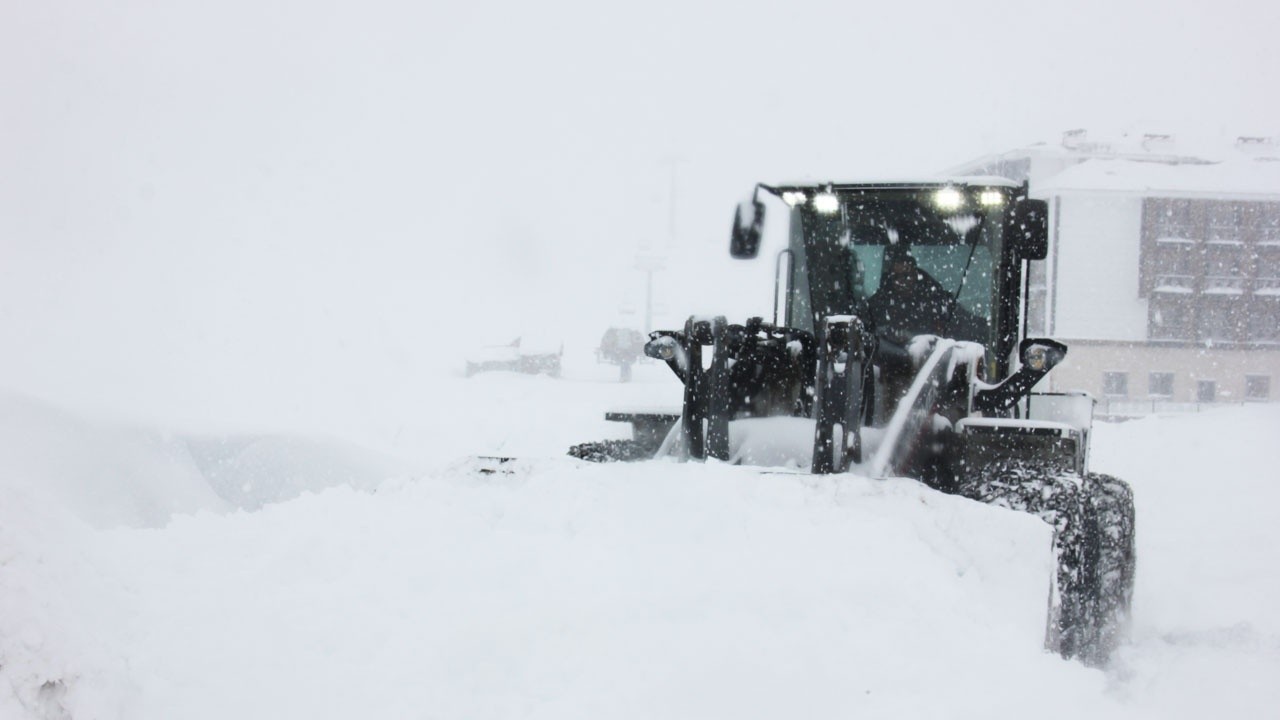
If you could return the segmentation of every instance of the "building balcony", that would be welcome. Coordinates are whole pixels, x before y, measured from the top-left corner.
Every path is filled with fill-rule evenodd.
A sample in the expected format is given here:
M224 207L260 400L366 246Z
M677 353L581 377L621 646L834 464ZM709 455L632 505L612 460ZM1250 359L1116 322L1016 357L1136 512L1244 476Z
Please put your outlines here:
M1242 276L1206 276L1204 284L1204 293L1212 295L1240 295L1244 294L1245 278Z
M1154 291L1157 292L1175 294L1191 294L1194 290L1195 277L1190 275L1157 275L1155 279Z
M1244 237L1242 228L1237 225L1209 225L1207 237L1210 244L1221 245L1231 245L1236 246L1244 244Z
M1157 243L1168 244L1191 244L1196 242L1200 233L1191 225L1179 224L1162 224L1154 227L1154 233Z

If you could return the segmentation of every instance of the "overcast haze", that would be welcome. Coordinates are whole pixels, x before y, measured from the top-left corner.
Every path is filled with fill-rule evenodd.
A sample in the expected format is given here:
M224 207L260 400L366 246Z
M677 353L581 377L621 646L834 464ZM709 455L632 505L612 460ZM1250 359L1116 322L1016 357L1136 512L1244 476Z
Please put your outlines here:
M1068 3L940 2L893 7L854 3L523 3L255 2L8 2L0 20L0 386L102 409L196 421L314 422L348 411L355 396L373 413L425 373L456 372L468 347L534 330L566 341L566 352L586 354L623 303L641 303L641 275L630 267L638 251L669 256L657 285L667 324L692 311L768 312L767 271L730 263L725 248L733 203L758 180L932 174L981 154L1058 136L1066 129L1159 131L1220 136L1280 134L1278 8L1263 2Z

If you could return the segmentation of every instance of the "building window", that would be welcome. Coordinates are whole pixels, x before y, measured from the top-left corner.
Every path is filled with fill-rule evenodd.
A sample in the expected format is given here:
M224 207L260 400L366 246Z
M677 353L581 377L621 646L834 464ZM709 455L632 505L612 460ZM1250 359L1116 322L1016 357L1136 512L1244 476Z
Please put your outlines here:
M1273 344L1280 343L1280 294L1268 297L1257 297L1252 304L1246 322L1247 338L1252 342Z
M1193 293L1199 268L1203 266L1203 222L1192 200L1148 197L1143 204L1142 255L1140 293L1143 298L1153 291L1176 293Z
M1243 236L1245 220L1247 214L1245 206L1241 204L1223 201L1213 201L1208 203L1207 214L1208 218L1207 239L1211 243L1243 244Z
M1216 382L1212 380L1200 380L1197 384L1197 402L1202 403L1214 403L1216 400Z
M1171 398L1173 394L1173 385L1174 377L1173 373L1161 372L1154 372L1149 374L1149 394L1151 397L1164 398Z
M1148 338L1152 340L1274 344L1280 342L1280 319L1271 304L1280 305L1280 203L1167 198L1148 198L1144 200L1139 293L1148 300Z
M1245 323L1243 308L1239 298L1227 295L1219 297L1207 297L1200 308L1198 339L1203 341L1232 342L1238 339Z
M1280 244L1280 204L1274 203L1268 203L1255 206L1251 219L1251 228L1255 234L1259 245L1268 246L1274 246Z
M1124 372L1104 372L1103 377L1103 394L1107 397L1123 398L1128 396L1128 389L1127 385L1128 377L1128 373Z
M1256 292L1280 294L1280 239L1273 244L1260 244L1257 248L1255 258L1257 271L1256 282Z
M1150 210L1150 221L1157 239L1172 240L1198 240L1202 234L1199 228L1203 221L1203 209L1189 199L1153 199L1148 201Z
M1188 240L1162 238L1157 240L1152 256L1151 269L1153 277L1153 291L1169 293L1193 293L1197 266L1203 265L1202 257L1203 253L1196 244Z
M1149 321L1148 334L1152 340L1181 340L1188 341L1194 339L1191 309L1184 298L1176 296L1166 297L1158 295L1149 302Z
M1248 401L1269 401L1270 377L1266 375L1246 375L1245 380L1245 399Z
M1239 241L1232 242L1212 241L1208 244L1205 256L1205 265L1206 273L1204 285L1205 292L1212 294L1241 295L1244 289L1245 271L1248 261L1245 248Z

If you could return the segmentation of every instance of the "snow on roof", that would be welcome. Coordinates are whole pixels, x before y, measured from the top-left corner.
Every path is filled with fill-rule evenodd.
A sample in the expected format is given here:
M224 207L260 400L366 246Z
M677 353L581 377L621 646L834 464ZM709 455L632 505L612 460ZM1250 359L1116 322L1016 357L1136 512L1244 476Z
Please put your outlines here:
M1116 134L1092 134L1082 129L1065 132L1059 143L1037 143L978 158L948 171L952 175L1003 173L1021 178L1029 176L1036 196L1058 192L1095 190L1176 196L1224 196L1266 199L1280 198L1280 139L1253 135L1215 137L1200 135L1176 135L1165 132L1127 132Z
M1117 159L1089 159L1035 184L1036 194L1084 190L1100 190L1186 196L1207 195L1273 199L1280 198L1280 162L1260 159L1238 159L1213 163L1183 164Z
M944 185L957 185L1017 188L1022 184L1005 177L989 175L942 174L935 176L874 178L854 181L821 181L809 180L779 183L771 186L780 189L797 189L824 188L830 185L834 190L894 187L932 187Z

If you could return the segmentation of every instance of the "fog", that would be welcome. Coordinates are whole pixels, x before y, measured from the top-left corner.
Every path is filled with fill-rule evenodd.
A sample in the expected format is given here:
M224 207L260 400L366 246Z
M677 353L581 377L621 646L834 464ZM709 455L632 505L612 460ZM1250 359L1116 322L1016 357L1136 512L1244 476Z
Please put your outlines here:
M0 21L0 387L107 412L193 423L308 424L322 429L344 414L386 412L427 376L456 372L470 347L534 333L564 341L567 355L585 356L621 308L645 301L637 254L661 255L667 267L655 275L656 324L677 324L689 312L768 313L768 263L736 264L724 252L733 206L756 181L930 175L981 154L1057 137L1070 128L1157 130L1216 137L1277 134L1280 51L1273 39L1280 9L1257 2L1074 3L1049 6L991 1L875 7L856 3L644 3L615 8L587 2L516 3L134 2L110 4L57 1L5 4Z

